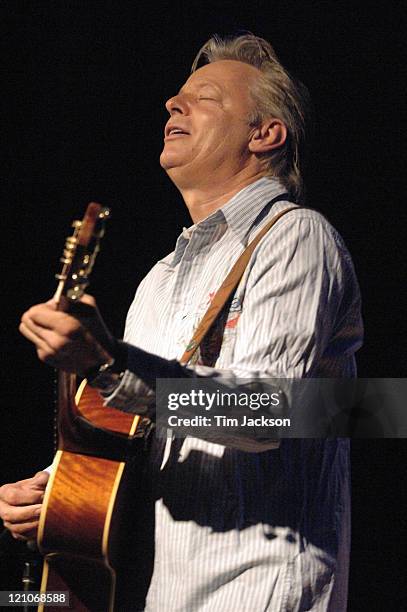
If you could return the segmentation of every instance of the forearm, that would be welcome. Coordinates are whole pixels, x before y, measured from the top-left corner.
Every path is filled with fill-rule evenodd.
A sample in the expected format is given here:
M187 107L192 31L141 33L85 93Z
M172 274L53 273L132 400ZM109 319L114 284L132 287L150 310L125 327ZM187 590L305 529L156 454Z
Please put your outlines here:
M106 404L126 412L148 416L154 421L158 420L158 427L169 428L166 419L171 413L166 412L165 406L160 405L160 413L157 420L156 403L156 379L174 380L174 389L184 378L186 391L192 385L196 388L203 388L214 396L221 397L238 391L240 395L249 394L253 391L244 384L253 381L246 378L242 381L242 373L231 369L225 370L204 366L183 366L177 361L167 360L127 344L128 358L126 371L116 389L106 399ZM192 428L187 434L248 452L259 452L277 447L279 443L270 435L264 436L264 428L233 426L210 428ZM244 413L247 417L254 416L259 419L273 416L270 409L262 406L252 414L249 409L243 410L238 405L231 411L240 424ZM197 407L192 403L177 410L177 417L184 419L191 419L197 415ZM227 418L231 416L230 406L223 407L218 403L214 409L219 418L218 423L222 422L223 417ZM268 381L264 380L264 386L257 387L257 392L260 388L265 393L271 393ZM258 373L253 372L253 379Z

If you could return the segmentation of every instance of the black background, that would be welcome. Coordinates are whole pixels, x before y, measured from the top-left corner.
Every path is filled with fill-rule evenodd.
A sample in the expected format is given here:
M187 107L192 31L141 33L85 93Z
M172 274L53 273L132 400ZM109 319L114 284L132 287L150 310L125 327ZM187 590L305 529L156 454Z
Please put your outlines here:
M1 97L3 106L2 219L2 359L1 466L0 483L27 477L50 462L52 455L53 371L37 362L32 349L17 331L19 318L26 308L51 296L55 287L53 276L59 269L58 259L72 219L81 216L88 201L95 200L111 207L113 214L93 278L92 289L108 324L117 335L122 334L125 315L137 284L156 260L172 250L175 239L183 225L191 224L179 195L158 164L166 115L163 102L177 91L186 78L194 55L210 35L249 30L271 41L283 63L309 86L316 108L317 130L307 177L308 204L322 210L342 234L352 254L362 290L367 340L357 359L361 377L406 376L402 329L406 308L403 293L406 275L404 245L406 209L402 180L402 102L405 71L402 44L405 37L402 1L365 5L337 2L241 2L166 2L154 5L146 2L38 1L1 2L2 58L5 66ZM406 610L405 571L405 511L406 446L403 440L366 440L353 442L353 537L350 610Z

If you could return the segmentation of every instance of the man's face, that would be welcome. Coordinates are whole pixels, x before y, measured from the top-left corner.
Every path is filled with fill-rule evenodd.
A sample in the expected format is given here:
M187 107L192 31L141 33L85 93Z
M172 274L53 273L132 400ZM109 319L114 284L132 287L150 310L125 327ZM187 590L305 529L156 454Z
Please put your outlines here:
M165 127L164 147L160 159L160 163L178 187L198 186L220 178L228 179L246 166L250 155L248 145L253 129L249 124L249 116L254 107L249 92L250 84L259 76L256 68L245 63L233 60L222 60L204 66L192 74L176 96L167 101L166 107L171 116Z

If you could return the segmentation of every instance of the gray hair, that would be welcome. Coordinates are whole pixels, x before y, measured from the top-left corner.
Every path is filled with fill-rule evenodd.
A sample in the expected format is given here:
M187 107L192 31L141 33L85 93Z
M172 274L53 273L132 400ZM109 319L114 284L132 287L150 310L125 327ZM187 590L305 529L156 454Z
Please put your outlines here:
M269 117L274 117L283 121L288 133L286 141L283 146L266 153L268 174L279 178L289 193L291 198L298 202L304 200L305 193L302 175L305 162L305 129L311 121L311 105L308 90L302 83L292 77L279 61L273 48L267 41L250 33L234 37L222 38L215 35L206 42L199 51L192 65L191 72L196 71L202 59L209 63L227 59L240 61L256 67L261 73L250 91L255 105L255 111L249 118L250 124L256 126Z

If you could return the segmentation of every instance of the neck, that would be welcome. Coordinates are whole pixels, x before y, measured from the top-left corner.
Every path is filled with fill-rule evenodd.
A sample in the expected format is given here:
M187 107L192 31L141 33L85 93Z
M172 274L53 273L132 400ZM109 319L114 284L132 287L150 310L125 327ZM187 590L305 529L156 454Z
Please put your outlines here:
M195 187L180 189L181 194L190 213L192 219L195 224L205 219L233 197L237 193L260 178L266 175L263 170L249 176L234 176L220 184L215 181L209 185L207 184Z

